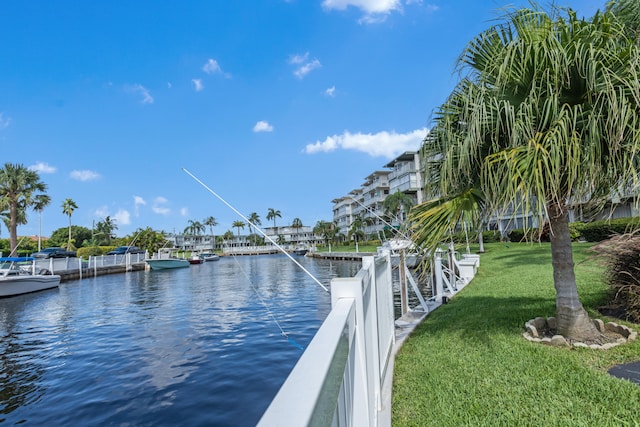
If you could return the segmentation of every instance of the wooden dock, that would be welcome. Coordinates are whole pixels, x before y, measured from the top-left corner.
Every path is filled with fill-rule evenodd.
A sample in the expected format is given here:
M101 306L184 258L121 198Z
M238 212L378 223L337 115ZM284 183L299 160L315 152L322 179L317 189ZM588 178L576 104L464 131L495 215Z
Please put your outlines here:
M315 258L335 260L346 260L361 261L362 257L369 256L374 256L377 254L373 252L307 252L306 256Z
M55 271L56 274L61 276L61 282L99 276L109 274L124 273L130 271L138 271L146 269L146 262L136 263L128 265L115 265L77 269Z

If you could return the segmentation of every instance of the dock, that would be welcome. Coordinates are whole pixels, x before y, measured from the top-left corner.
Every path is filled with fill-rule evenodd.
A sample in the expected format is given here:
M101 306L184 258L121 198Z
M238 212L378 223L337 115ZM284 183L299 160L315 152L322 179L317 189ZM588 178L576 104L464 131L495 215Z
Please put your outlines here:
M309 252L305 255L308 257L333 260L344 260L361 261L363 257L372 256L378 255L376 253L368 252Z

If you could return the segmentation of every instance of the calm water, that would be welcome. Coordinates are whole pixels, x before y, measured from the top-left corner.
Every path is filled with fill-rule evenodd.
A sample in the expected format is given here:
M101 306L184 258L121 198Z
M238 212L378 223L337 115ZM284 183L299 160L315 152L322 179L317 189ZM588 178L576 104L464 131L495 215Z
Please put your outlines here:
M160 426L254 426L303 352L282 337L278 324L299 344L305 348L330 310L330 296L284 255L230 258L177 270L132 272L62 283L59 289L0 300L0 423L7 425ZM328 284L332 277L353 276L361 266L359 262L332 262L302 257L298 260L323 283Z

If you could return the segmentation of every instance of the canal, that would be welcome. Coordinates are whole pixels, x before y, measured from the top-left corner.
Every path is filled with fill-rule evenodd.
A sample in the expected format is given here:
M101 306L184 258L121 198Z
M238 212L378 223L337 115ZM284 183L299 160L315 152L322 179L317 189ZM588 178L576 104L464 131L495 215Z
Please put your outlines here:
M0 300L0 423L7 425L159 426L254 426L303 352L300 347L306 347L330 310L330 295L284 255L265 256L224 257L219 260L176 270L131 272L65 282L57 289ZM361 262L324 260L300 257L299 262L326 286L333 277L354 276L361 266ZM282 336L282 331L287 333L291 341Z

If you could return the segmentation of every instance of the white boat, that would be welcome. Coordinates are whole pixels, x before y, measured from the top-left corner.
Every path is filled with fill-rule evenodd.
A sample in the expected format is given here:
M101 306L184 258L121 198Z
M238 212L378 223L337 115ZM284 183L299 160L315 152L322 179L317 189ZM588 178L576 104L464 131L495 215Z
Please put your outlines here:
M308 250L306 247L302 246L297 246L293 251L294 254L297 255L303 256L307 254Z
M188 267L190 264L189 260L182 258L178 258L173 255L173 251L169 249L161 249L159 253L152 258L146 259L145 261L150 268L155 270L170 269L180 268L184 267Z
M59 275L50 274L47 270L41 270L36 274L34 271L35 265L32 263L35 258L29 257L0 257L0 297L7 297L39 291L58 287L61 279ZM30 260L32 264L24 264L29 262Z
M203 253L199 256L205 261L218 261L219 259L219 255L214 253Z
M390 252L392 261L392 265L396 266L399 264L400 254L403 250L405 253L405 263L407 267L412 268L417 267L422 259L422 256L418 253L417 248L411 240L405 239L394 238L383 242L382 247L378 247L379 254L382 250L386 250Z
M195 253L189 258L189 264L202 264L204 261L202 257L199 254Z

